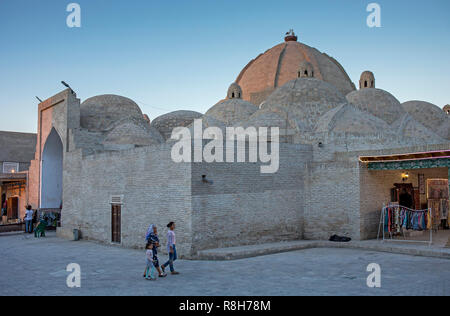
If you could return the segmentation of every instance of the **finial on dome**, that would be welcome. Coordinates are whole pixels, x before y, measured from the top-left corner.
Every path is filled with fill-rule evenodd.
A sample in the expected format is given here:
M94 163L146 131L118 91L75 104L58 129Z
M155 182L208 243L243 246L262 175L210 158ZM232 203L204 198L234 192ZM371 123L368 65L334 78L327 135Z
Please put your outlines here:
M297 41L298 39L298 38L295 34L293 29L291 29L284 35L286 35L285 38L285 42L293 41Z
M232 99L236 98L241 99L242 97L242 90L240 86L235 82L230 85L230 86L227 93L227 97L228 99Z

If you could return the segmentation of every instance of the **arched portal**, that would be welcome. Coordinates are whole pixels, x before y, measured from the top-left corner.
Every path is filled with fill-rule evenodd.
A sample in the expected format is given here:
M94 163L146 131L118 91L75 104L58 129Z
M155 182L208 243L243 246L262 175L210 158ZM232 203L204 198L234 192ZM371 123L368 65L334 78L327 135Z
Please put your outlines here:
M41 208L54 208L52 209L60 208L62 203L62 185L63 155L63 144L58 134L53 127L46 141L42 155L41 192Z

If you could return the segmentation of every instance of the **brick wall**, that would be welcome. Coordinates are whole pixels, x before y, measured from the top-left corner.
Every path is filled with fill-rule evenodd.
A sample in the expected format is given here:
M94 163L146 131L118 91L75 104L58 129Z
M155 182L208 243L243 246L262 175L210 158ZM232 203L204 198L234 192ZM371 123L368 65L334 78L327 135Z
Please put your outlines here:
M303 145L280 144L280 164L279 171L274 174L260 174L260 163L192 163L192 225L194 233L193 240L193 246L194 250L288 240L301 239L303 235L303 218L305 198L305 184L307 180L307 164L311 158L311 147ZM202 183L202 175L206 175L208 180L212 180L214 184Z
M162 244L165 245L166 224L170 221L175 221L177 225L177 242L180 256L189 256L191 252L191 207L190 164L174 164L170 157L170 146L166 145L139 148L118 152L103 153L82 158L81 150L74 151L66 154L64 178L64 206L62 212L62 224L61 235L69 236L74 228L80 228L83 238L107 243L111 243L111 210L110 199L111 195L123 195L122 218L122 246L127 247L140 248L145 245L144 237L148 227L152 223L158 225ZM161 250L165 252L164 245Z
M327 239L334 234L350 237L354 239L360 239L359 228L359 172L357 163L350 161L334 161L336 162L316 163L311 163L309 167L309 176L307 200L307 206L305 209L305 239Z

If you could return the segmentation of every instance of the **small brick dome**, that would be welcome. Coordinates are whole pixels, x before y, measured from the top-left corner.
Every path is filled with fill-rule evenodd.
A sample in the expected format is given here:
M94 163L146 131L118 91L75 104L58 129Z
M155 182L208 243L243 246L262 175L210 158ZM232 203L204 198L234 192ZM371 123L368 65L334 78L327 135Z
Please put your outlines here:
M241 99L242 97L242 90L240 86L236 83L232 83L229 88L227 94L227 98L230 99L236 99L234 98Z
M162 136L166 140L170 139L173 129L177 127L186 127L190 125L194 120L202 117L201 113L193 111L179 110L162 115L156 118L152 121L151 126L152 127L159 131Z
M450 115L450 105L448 104L444 106L443 111L448 115Z
M289 119L297 121L296 125L307 131L313 131L318 119L328 111L341 105L347 103L345 96L334 86L324 81L313 78L298 78L287 83L273 92L270 96L257 112L252 117L253 119L260 114L265 113L264 109L270 109L274 112L284 112Z
M230 99L226 99L219 102L208 110L205 115L206 117L210 117L223 123L227 126L231 126L238 122L246 120L254 113L258 110L258 107L251 103L241 99L235 98Z
M149 125L137 124L131 121L127 121L117 126L112 130L108 134L104 141L104 144L108 144L125 145L125 144L141 146L145 146L157 144L164 142L164 140L160 134L156 129L150 127Z
M443 138L450 139L450 117L436 105L427 102L421 101L409 101L402 104L403 108L417 121Z
M388 92L380 89L366 88L361 90L355 91L347 95L347 100L361 110L369 113L383 120L389 124L391 124L402 117L406 112L397 99Z
M348 103L331 110L321 117L317 125L316 132L324 132L343 133L361 135L365 135L369 134L374 135L385 135L387 133L394 135L390 129L388 124L382 120L363 111Z
M101 132L110 130L116 122L128 119L138 119L143 120L143 114L137 104L130 99L122 96L114 95L99 95L86 99L80 106L80 119L81 127L92 131Z
M373 73L369 71L364 71L361 75L360 77L359 86L360 89L371 88L375 88L375 77Z

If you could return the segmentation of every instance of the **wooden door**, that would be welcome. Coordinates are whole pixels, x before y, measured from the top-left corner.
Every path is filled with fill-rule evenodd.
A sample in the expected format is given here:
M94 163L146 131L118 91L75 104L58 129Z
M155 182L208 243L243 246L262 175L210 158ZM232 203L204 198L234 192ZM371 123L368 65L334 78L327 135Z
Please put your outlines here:
M412 184L410 183L396 183L394 185L396 189L396 197L397 201L395 202L400 202L400 196L402 192L402 191L406 191L406 193L410 196L411 200L411 205L401 205L401 202L400 205L403 206L408 207L415 210L416 206L415 204L416 202L415 194L414 193L415 191ZM419 198L420 200L420 195Z
M116 243L120 243L121 241L121 205L112 205L111 208L111 213L112 215L111 222L112 242Z
M18 198L16 197L10 197L9 199L8 197L7 208L7 213L8 219L18 219Z

